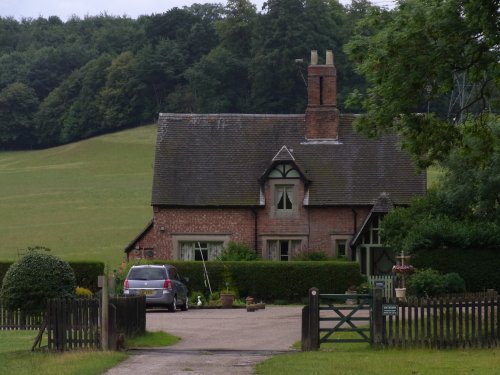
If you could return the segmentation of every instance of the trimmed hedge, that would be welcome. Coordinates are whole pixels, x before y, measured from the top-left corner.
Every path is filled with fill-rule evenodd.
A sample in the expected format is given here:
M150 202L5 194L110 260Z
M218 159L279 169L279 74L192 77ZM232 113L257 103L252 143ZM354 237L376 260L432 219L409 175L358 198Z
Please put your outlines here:
M316 287L323 293L344 293L351 285L358 285L364 281L359 271L359 267L357 263L342 261L300 261L282 262L262 261L228 262L211 261L205 263L213 292L225 289L224 281L224 266L228 269L235 284L229 286L236 286L241 298L250 295L258 300L272 302L276 300L286 300L290 302L301 302L307 295L309 288ZM153 264L171 264L176 266L181 276L189 278L188 289L202 291L207 289L204 282L203 266L202 262L190 262L165 260L161 261L157 260L148 263ZM123 280L117 280L118 284Z
M443 273L447 273L456 272L465 280L467 292L479 292L491 288L500 291L500 249L470 249L444 248L446 249L423 250L413 253L411 260L411 264L418 268L432 268Z
M104 268L105 266L103 262L89 261L72 261L68 262L75 273L76 285L90 290L95 293L98 289L97 284L97 276L104 274ZM11 261L0 261L0 287L2 286L3 280L8 268L15 262Z

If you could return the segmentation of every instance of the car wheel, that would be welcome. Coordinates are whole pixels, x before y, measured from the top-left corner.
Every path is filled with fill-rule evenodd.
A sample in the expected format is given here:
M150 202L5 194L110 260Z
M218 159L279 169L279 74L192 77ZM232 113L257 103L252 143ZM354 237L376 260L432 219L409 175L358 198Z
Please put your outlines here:
M177 308L177 298L174 296L172 304L171 303L168 307L168 311L173 312L175 312Z
M189 307L188 303L188 299L186 296L185 302L184 304L180 306L181 311L188 311Z

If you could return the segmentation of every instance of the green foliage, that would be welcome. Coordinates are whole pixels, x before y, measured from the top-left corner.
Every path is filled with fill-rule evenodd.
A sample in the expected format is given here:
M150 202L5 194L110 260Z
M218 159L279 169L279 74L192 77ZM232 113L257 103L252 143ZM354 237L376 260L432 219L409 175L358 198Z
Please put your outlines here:
M443 275L443 279L445 287L446 292L449 293L458 293L465 292L466 290L465 280L457 273L455 272L451 272L453 273L448 273Z
M500 290L500 274L498 271L500 268L500 248L491 249L479 248L470 248L466 249L456 248L443 248L437 249L419 251L412 255L411 262L417 268L432 268L444 273L456 272L465 280L466 290L472 292L484 291L487 289L493 289Z
M255 250L250 247L244 243L236 242L231 241L223 250L218 260L225 261L250 261L257 260L257 256Z
M174 8L163 13L143 16L136 20L125 17L91 16L80 19L74 16L65 23L56 17L19 20L0 17L0 95L11 96L12 87L24 86L12 107L13 111L0 111L0 148L45 147L69 142L105 132L153 121L159 112L216 112L303 113L306 101L306 89L303 78L311 49L326 50L335 50L335 63L338 68L338 101L341 108L346 93L354 89L364 90L365 83L348 62L342 47L353 35L356 21L364 18L370 10L379 9L366 1L357 1L346 7L335 1L307 0L267 1L263 12L257 12L256 6L248 0L229 0L224 8L221 4L194 4L190 7Z
M500 175L500 117L490 115L487 135L478 135L473 128L465 125L468 133L464 138L462 148L453 150L448 159L443 162L445 172L440 185L432 190L424 197L413 199L409 208L398 208L386 215L382 223L382 237L385 243L396 249L411 253L429 249L437 249L446 247L461 248L500 248L500 196L498 196Z
M415 272L408 280L406 284L408 294L412 296L423 297L434 297L443 294L445 291L445 286L443 277L437 270L431 269L424 269Z
M444 294L465 292L465 281L459 274L454 272L452 273L443 274L434 269L429 268L416 271L409 279L407 283L407 290L409 295L419 297L435 297Z
M0 148L7 146L11 147L15 145L28 146L32 143L31 137L33 130L33 118L38 104L38 100L33 89L22 83L15 82L0 90Z
M327 261L328 257L324 251L303 251L293 256L293 260L296 261Z
M12 309L20 309L27 312L33 312L44 311L47 299L52 298L64 298L74 296L75 284L75 278L74 273L68 263L63 261L58 258L48 254L42 253L39 248L29 249L25 256L11 266L4 277L1 293L1 297L5 307Z
M89 289L77 286L75 290L75 296L81 298L88 298L92 296L94 294Z
M359 272L359 267L358 263L337 261L315 262L304 262L300 261L282 262L260 261L238 262L226 262L213 261L205 262L213 291L216 291L219 285L224 285L224 265L228 268L241 297L251 296L259 300L272 302L277 299L285 299L291 302L300 302L311 287L317 287L322 291L329 293L344 293L350 285L358 285L362 283L363 279ZM163 264L167 263L175 265L182 276L187 276L190 280L188 286L190 290L204 291L207 296L208 288L205 284L203 274L203 266L201 262L188 262L164 260L157 260L149 263Z
M87 288L93 292L98 291L97 281L98 275L104 275L105 266L103 262L93 261L68 261L69 264L73 270L75 275L75 284L81 287Z
M469 118L477 130L483 130L485 122L482 116L498 106L499 62L498 35L491 31L498 30L498 0L404 0L392 11L373 10L359 23L357 35L345 46L349 56L355 63L359 72L367 79L369 86L365 93L357 92L353 96L367 113L356 120L356 127L367 135L374 136L390 131L397 131L403 136L403 147L410 151L420 167L426 167L438 160L444 160L452 149L462 145L464 119ZM458 91L465 83L468 92L463 92L462 100L456 100Z
M88 289L92 292L98 291L97 281L97 277L104 274L104 263L95 261L69 261L68 263L72 269L74 273L75 277L75 285ZM2 282L6 273L9 268L13 263L12 261L2 261L0 264L0 287L2 286Z

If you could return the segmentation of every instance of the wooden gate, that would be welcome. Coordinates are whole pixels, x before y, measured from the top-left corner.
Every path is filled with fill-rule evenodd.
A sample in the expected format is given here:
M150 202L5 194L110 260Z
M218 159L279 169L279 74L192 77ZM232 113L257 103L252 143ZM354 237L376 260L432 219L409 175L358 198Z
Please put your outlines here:
M365 342L372 343L372 318L373 294L320 294L318 288L311 288L309 291L309 305L304 307L303 311L302 330L302 351L318 350L321 343L333 342L337 343L354 342ZM338 333L351 332L356 333L355 337L339 337Z

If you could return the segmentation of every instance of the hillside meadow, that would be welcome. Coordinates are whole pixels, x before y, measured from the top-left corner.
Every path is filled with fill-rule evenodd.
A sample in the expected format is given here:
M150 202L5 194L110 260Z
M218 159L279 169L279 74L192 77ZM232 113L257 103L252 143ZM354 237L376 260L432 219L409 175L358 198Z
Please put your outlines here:
M14 260L29 246L43 246L51 248L53 254L67 260L100 260L106 262L112 269L124 259L124 248L145 226L152 216L150 204L156 126L150 125L101 136L71 144L44 150L15 152L0 152L0 259Z
M124 258L124 248L145 226L153 215L150 205L156 126L148 125L45 150L12 152L0 152L0 260L16 260L28 246L43 246L51 248L53 254L67 260L102 260L112 269L116 268ZM428 185L434 184L439 172L434 170L429 175Z

